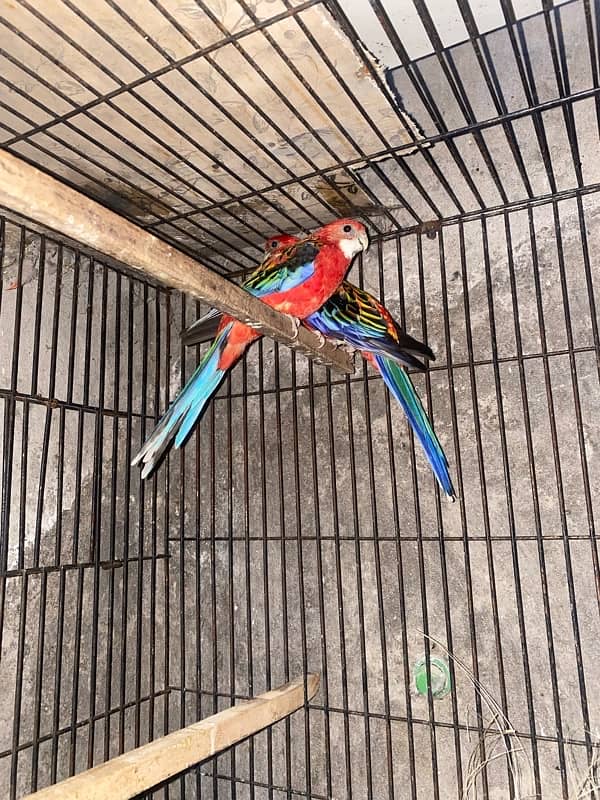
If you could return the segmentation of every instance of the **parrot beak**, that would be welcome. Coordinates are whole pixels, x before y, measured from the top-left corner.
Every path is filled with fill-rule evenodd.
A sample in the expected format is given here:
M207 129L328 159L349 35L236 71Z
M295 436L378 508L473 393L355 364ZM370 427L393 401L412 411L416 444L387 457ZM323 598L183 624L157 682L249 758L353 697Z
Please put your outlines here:
M369 244L369 240L368 235L366 231L358 233L358 238L359 242L361 245L361 249L365 252L368 248Z

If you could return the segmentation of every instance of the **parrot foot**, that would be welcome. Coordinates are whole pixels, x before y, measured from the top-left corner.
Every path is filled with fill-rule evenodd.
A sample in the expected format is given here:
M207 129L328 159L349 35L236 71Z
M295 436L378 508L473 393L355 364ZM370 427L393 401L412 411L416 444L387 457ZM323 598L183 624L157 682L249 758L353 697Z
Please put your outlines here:
M290 314L285 314L285 316L289 318L293 325L295 329L294 334L291 341L296 341L298 337L299 333L300 325L300 320L296 317Z
M317 331L313 331L319 341L319 343L317 347L317 349L321 349L326 345L327 341L326 339L321 332Z

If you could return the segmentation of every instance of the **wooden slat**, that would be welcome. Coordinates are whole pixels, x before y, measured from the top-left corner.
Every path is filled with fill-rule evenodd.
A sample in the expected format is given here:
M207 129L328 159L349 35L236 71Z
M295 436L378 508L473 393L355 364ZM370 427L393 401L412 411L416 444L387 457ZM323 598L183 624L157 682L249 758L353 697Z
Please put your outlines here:
M270 725L303 706L305 698L303 676L294 681L179 730L68 779L29 795L22 800L126 800L151 789L180 772ZM310 700L319 687L319 674L310 673L307 677L307 695Z
M253 323L265 334L303 353L317 362L344 373L353 373L353 366L349 355L327 343L321 348L317 336L302 327L297 334L292 321L201 264L143 229L8 152L0 150L0 205L141 272L162 283L198 298L244 322Z

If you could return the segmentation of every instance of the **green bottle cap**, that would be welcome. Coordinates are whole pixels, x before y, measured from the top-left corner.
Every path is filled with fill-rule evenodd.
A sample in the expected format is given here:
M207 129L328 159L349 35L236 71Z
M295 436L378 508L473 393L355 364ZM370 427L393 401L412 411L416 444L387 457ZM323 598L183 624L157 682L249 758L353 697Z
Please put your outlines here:
M429 659L429 664L431 680L431 691L434 698L440 699L446 696L451 690L451 678L448 663L443 659L432 655ZM422 657L413 665L413 677L416 690L421 696L427 696L428 688L426 658Z

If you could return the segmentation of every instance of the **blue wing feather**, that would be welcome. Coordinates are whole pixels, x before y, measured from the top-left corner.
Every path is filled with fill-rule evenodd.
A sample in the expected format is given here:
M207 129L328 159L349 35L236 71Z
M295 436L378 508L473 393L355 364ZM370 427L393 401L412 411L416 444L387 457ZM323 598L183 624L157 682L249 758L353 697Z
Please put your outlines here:
M242 286L247 291L257 297L264 297L268 295L290 290L300 285L313 275L315 270L315 260L319 252L319 246L314 242L308 240L292 246L282 253L275 254L272 259L259 267Z

